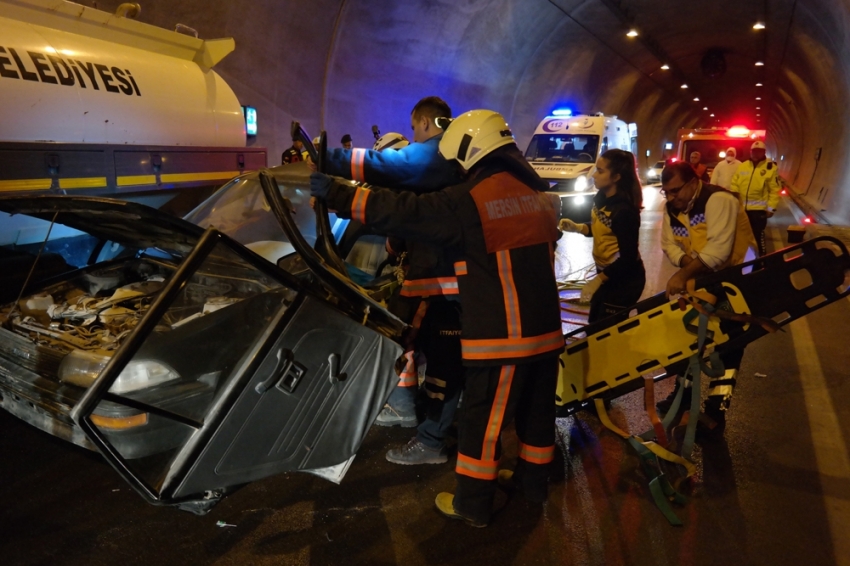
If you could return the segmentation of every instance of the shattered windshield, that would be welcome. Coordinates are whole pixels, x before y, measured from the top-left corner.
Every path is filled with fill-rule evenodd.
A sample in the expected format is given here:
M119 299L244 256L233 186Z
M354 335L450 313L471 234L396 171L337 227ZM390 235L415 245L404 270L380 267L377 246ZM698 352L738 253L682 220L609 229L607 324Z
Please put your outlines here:
M277 263L279 259L295 251L266 201L257 174L253 173L236 178L225 185L212 196L186 216L185 220L204 228L212 226L273 263ZM316 240L316 215L310 206L309 171L304 166L305 174L300 174L301 167L290 165L285 168L284 175L279 167L272 170L282 195L290 201L294 210L293 216L301 234L312 247ZM333 227L338 219L331 213L330 218Z

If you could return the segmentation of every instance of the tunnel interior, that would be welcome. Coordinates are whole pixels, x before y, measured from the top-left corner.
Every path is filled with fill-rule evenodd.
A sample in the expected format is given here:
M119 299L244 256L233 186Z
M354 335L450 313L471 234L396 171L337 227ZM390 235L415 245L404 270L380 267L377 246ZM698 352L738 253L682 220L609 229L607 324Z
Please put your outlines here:
M850 174L846 161L848 83L850 79L850 6L846 0L761 0L738 2L719 0L710 4L672 0L503 0L314 0L310 2L255 0L247 4L225 0L143 0L139 20L173 30L178 22L197 29L201 38L235 37L236 50L216 67L244 104L258 108L259 133L250 143L268 148L271 164L289 144L289 123L296 118L312 133L326 128L332 146L346 133L352 134L355 146L368 147L372 142L371 126L376 123L382 131L409 133L409 112L418 99L432 94L444 98L456 113L476 108L494 109L506 116L521 148L525 148L538 122L560 104L585 113L602 112L639 125L639 166L661 159L665 142L675 141L678 128L743 126L767 130L768 156L775 160L784 179L817 208L828 223L841 224L850 211L850 195L844 188ZM121 0L101 0L96 7L114 12Z

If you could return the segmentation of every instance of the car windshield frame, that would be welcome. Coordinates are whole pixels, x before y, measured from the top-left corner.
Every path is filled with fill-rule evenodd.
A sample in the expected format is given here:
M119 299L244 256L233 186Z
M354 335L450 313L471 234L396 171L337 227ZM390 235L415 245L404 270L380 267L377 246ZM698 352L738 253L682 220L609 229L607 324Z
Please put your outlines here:
M528 161L533 162L581 163L595 163L597 157L600 136L592 134L551 133L553 134L535 134L529 144L525 156ZM543 142L548 146L543 150Z

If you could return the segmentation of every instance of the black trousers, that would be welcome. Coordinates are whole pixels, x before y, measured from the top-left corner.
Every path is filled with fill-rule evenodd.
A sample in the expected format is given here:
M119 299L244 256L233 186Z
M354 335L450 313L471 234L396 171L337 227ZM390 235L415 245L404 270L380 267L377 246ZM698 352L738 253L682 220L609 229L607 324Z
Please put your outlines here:
M454 499L454 509L462 515L482 521L489 520L493 499L497 486L498 466L501 453L501 432L515 417L517 434L519 438L519 457L514 477L527 498L542 501L546 499L549 470L554 454L555 428L555 391L559 368L559 359L553 356L538 361L519 365L487 367L468 367L466 371L463 406L460 415L457 464L456 468L457 488Z
M618 280L610 280L601 285L590 301L590 310L587 322L592 323L617 313L629 307L637 302L644 289L646 278L642 264L639 270L635 270L634 274L630 277Z
M765 231L767 223L767 212L764 210L747 210L746 213L758 246L759 256L762 256L766 254Z

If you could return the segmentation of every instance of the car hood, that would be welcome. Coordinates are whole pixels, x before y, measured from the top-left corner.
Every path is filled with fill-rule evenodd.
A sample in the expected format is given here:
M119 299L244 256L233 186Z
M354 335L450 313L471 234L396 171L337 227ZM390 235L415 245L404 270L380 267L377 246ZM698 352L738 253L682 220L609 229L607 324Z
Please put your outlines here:
M56 219L56 223L85 232L101 239L117 242L123 245L140 249L157 248L183 257L193 249L204 232L202 228L184 220L144 205L125 201L103 198L47 195L43 196L14 196L0 197L0 211L12 214L22 214L49 221Z

